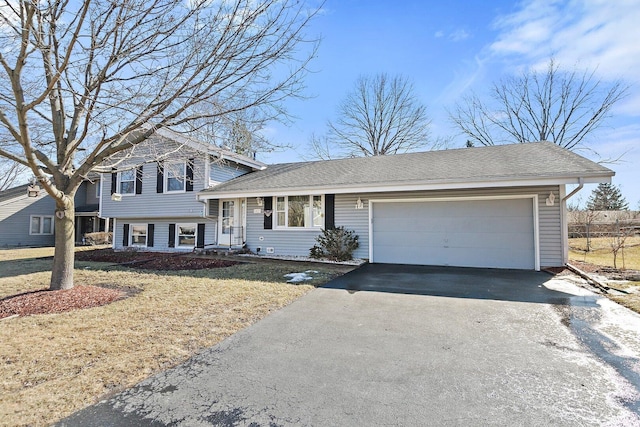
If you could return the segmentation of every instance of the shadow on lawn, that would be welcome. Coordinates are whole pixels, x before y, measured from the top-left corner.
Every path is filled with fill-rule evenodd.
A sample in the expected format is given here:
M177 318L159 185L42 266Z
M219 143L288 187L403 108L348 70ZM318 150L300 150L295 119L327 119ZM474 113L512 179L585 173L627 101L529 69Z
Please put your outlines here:
M284 274L314 271L310 275L314 279L300 283L320 286L356 267L316 263L270 260L241 259L237 257L194 257L189 254L174 254L143 252L115 252L103 249L77 251L75 259L75 270L120 271L141 274L154 274L181 277L203 278L225 280L240 280L285 283L289 280ZM0 261L0 278L51 271L53 261L53 257L35 257Z
M17 276L37 273L42 272L50 272L53 264L53 257L40 257L38 258L31 258L12 260L6 260L0 261L0 278L16 277Z

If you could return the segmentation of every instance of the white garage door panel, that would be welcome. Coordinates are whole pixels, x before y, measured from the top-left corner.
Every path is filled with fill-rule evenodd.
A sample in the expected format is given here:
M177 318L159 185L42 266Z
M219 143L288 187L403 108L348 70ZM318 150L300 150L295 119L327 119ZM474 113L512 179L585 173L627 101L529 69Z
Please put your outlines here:
M500 200L373 203L372 252L374 262L479 267L535 269L534 225L532 203L531 199L506 199Z

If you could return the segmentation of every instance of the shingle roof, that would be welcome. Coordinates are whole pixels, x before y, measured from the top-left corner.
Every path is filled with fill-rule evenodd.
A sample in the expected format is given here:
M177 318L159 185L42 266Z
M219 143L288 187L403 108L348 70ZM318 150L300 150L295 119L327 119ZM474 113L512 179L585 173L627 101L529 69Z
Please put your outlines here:
M236 193L302 189L373 188L404 185L515 181L520 180L583 178L607 178L614 175L613 171L583 157L549 142L531 143L434 151L394 155L269 165L265 170L250 173L203 191L203 195L211 193Z
M14 198L20 196L27 196L27 189L30 184L25 184L19 186L8 189L0 192L0 202Z

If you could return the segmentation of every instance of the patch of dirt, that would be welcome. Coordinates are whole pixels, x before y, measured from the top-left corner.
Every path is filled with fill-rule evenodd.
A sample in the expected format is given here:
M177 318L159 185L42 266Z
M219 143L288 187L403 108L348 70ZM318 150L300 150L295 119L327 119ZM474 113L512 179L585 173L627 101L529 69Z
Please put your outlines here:
M100 287L80 285L68 290L63 290L51 291L46 289L10 296L0 300L0 319L15 315L22 316L37 314L43 314L60 313L72 310L96 307L108 304L125 297L126 293L120 290Z
M155 252L125 251L116 252L111 249L99 249L99 250L76 252L76 260L80 261L107 262L132 268L164 271L187 270L193 270L228 267L238 263L234 261L217 259L213 258L197 257L190 254L182 254Z
M640 280L640 271L632 270L623 270L610 267L596 265L580 261L570 261L569 263L587 273L593 273L605 277L610 280L627 280L636 281Z

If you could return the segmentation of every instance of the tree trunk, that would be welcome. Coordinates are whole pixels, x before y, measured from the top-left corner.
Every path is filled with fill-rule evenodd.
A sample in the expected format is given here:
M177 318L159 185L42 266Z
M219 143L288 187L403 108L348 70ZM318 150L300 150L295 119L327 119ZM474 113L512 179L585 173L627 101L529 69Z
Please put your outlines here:
M72 196L65 207L56 204L56 214L54 218L55 245L54 260L51 277L50 286L50 290L72 289L74 285L73 279L75 248L75 209Z

